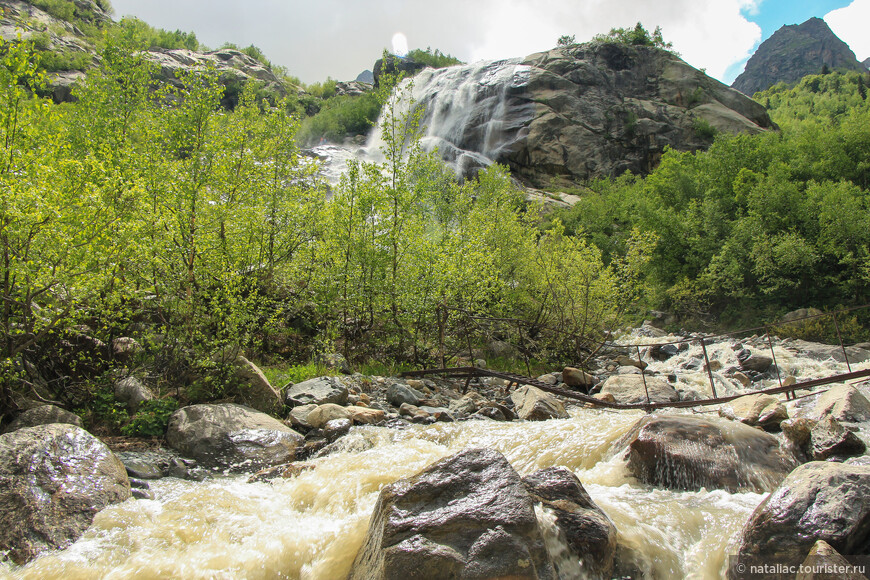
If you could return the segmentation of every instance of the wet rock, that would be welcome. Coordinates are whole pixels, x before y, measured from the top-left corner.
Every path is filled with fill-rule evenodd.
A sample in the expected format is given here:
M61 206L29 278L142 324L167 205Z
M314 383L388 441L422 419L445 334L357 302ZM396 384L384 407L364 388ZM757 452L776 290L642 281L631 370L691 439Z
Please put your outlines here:
M285 399L288 405L295 406L310 404L320 405L330 403L341 405L346 404L349 393L347 387L334 377L317 377L294 385L286 390Z
M10 433L19 429L55 423L68 424L81 427L81 420L79 416L54 405L49 405L41 404L24 411L20 414L10 423L3 430L4 433Z
M870 401L853 386L844 384L837 384L821 395L817 401L813 412L813 416L820 419L829 416L839 421L852 422L870 421Z
M592 500L577 477L565 467L551 467L534 473L524 478L523 483L533 499L552 512L556 519L556 525L570 554L550 554L559 578L611 578L617 546L617 531L615 525Z
M162 478L167 470L169 465L168 461L161 462L155 458L149 458L135 454L123 453L117 455L122 462L132 483L134 477L136 480L154 480Z
M810 447L812 430L817 422L807 418L797 418L784 421L780 423L780 427L787 441L796 449L800 450L806 455L811 455Z
M380 492L364 543L357 554L349 578L355 580L368 580L408 578L411 571L418 578L555 578L535 514L533 502L518 475L500 453L485 449L470 449L437 462L416 475L384 487Z
M488 401L480 394L473 391L464 395L459 399L450 402L449 407L450 410L456 412L463 412L468 414L472 414L482 407L487 405Z
M389 403L398 408L407 403L415 406L419 405L421 400L425 399L425 395L419 391L401 383L392 383L387 389L386 398Z
M812 458L821 461L833 457L847 457L863 454L866 450L866 446L862 440L858 438L856 434L845 428L833 417L829 416L820 421L812 428L811 435Z
M723 489L733 492L739 490L768 491L774 488L798 463L793 455L780 447L779 442L774 436L738 422L717 418L703 418L691 416L653 414L642 418L621 441L628 442L628 468L637 479L650 485L678 490Z
M153 492L147 489L142 489L136 488L131 490L131 496L136 499L154 500L155 496Z
M718 412L721 417L732 419L751 426L758 426L768 430L773 429L778 430L781 422L789 419L787 409L780 400L770 395L760 394L744 396L724 404Z
M772 366L773 359L764 355L752 354L744 358L740 358L740 353L738 353L738 359L740 363L740 368L745 371L752 371L762 373L767 371Z
M42 552L66 547L76 540L91 524L95 514L107 506L128 499L131 495L129 479L122 463L103 443L79 427L67 424L50 424L25 428L0 436L0 550L8 552L8 557L17 564L24 564Z
M139 406L144 402L153 400L155 398L154 393L135 376L129 376L118 380L114 384L114 393L117 400L123 403L131 414L136 412Z
M478 416L483 417L497 421L504 421L508 420L504 413L498 408L490 406L479 409L473 416Z
M331 403L327 403L316 407L308 413L307 421L312 428L318 429L323 427L328 421L339 419L347 419L351 417L352 413L345 407Z
M353 424L349 418L339 418L328 421L323 427L323 435L327 441L331 443L348 434Z
M621 355L616 358L616 362L621 366L632 366L638 369L643 370L647 368L648 364L642 361L635 360L628 356L624 355Z
M565 367L562 372L562 381L568 386L572 388L579 388L586 391L590 388L597 382L594 376L576 368L570 367Z
M654 360L661 362L666 361L680 353L676 344L665 344L663 345L655 345L650 347L649 352L649 356Z
M646 403L647 399L646 393L648 389L650 402L655 403L679 401L679 397L674 387L662 379L655 377L646 377L646 390L644 384L644 377L640 375L620 375L609 377L602 386L601 393L612 395L616 402L625 404Z
M166 438L168 445L183 455L190 457L207 466L239 470L256 469L294 460L296 448L301 444L303 437L276 419L250 408L233 404L199 404L178 409L170 418Z
M807 557L803 562L800 570L795 577L795 580L867 580L866 576L856 571L852 563L840 554L824 540L818 540L810 551Z
M268 414L279 415L283 411L284 401L281 395L270 383L258 366L243 356L239 356L236 360L234 373L235 383L233 390L234 399L239 403Z
M569 417L562 403L554 396L530 385L526 385L514 391L511 395L516 411L517 417L523 420L541 421L551 419L565 419Z
M312 470L316 467L313 463L301 462L295 462L276 466L259 471L248 478L247 483L251 483L268 481L279 478L285 479L295 477L304 472Z
M824 462L811 462L794 469L785 479L755 510L742 530L737 556L731 560L730 578L780 578L781 575L751 575L741 574L748 564L755 563L797 565L804 561L817 540L823 540L842 554L868 554L867 538L870 533L870 467Z

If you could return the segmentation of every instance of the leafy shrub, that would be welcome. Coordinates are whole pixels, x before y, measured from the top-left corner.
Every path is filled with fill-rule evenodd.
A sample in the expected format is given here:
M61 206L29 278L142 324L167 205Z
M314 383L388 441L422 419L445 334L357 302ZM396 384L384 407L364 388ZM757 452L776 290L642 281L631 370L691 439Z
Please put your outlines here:
M664 41L660 27L656 27L655 31L651 35L639 21L634 28L613 28L607 35L597 35L593 38L593 42L609 42L637 46L650 46L668 50L672 49L672 43Z
M416 49L410 51L407 56L415 61L429 66L435 68L442 68L463 63L459 59L451 55L443 53L437 49L433 50L428 46L426 50Z
M845 345L868 340L870 333L859 321L857 314L838 314L835 322L832 310L817 317L781 324L771 327L771 333L783 338L790 338L830 344L838 344L841 336Z
M693 122L693 128L697 136L703 139L707 139L711 140L715 138L717 131L709 122L702 118L695 118Z
M308 145L316 144L321 139L339 141L350 136L366 134L377 119L380 112L380 105L375 94L366 94L358 97L350 96L344 96L336 97L325 102L317 114L304 120L297 135L297 142Z
M111 34L117 39L122 39L134 47L141 49L149 49L154 48L200 50L201 46L193 32L184 32L179 30L171 31L155 28L135 17L124 17L118 24Z
M138 412L133 416L132 420L121 428L122 433L129 436L163 436L166 432L170 416L178 407L177 400L170 398L165 399L157 399L143 402L140 406Z

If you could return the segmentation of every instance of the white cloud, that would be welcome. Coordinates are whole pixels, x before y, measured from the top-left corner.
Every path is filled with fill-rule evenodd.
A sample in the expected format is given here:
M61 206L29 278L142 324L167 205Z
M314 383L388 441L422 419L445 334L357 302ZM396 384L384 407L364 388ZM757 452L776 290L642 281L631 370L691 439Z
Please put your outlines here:
M855 0L848 6L828 13L824 19L838 37L849 45L859 60L863 61L870 56L870 36L867 32L867 26L870 21L870 0Z
M640 20L650 31L661 25L665 37L691 66L705 68L710 75L722 79L728 66L748 57L760 38L760 30L743 16L740 10L752 10L760 0L673 0L652 3L647 0L445 0L380 0L365 2L349 0L250 0L244 3L233 0L113 0L117 15L135 14L153 25L170 29L194 30L200 40L213 47L229 40L240 45L257 44L269 57L308 83L330 77L350 80L364 69L371 68L396 31L404 32L410 48L437 48L466 61L518 57L554 47L561 34L575 35L580 42L616 27L630 27Z

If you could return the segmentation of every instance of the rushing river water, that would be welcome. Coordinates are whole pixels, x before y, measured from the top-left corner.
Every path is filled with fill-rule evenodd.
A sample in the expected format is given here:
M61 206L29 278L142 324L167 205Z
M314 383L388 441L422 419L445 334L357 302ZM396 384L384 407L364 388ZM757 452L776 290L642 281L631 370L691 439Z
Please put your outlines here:
M720 578L742 527L765 494L715 491L679 492L657 489L639 483L630 476L616 443L642 415L641 411L617 412L574 407L570 419L530 422L471 421L410 426L404 429L358 426L340 441L340 450L308 462L314 467L293 478L247 484L247 476L219 476L201 483L167 478L150 483L156 500L129 500L101 511L83 537L68 549L46 554L25 567L0 569L2 578L66 579L93 578L264 578L345 579L361 546L380 487L415 473L434 461L467 448L486 447L501 451L522 476L549 466L566 466L575 472L593 499L616 524L619 540L618 560L633 566L646 578ZM846 366L830 361L822 363L799 359L785 349L779 349L777 359L785 371L807 376L844 371ZM711 348L713 359L734 356L730 347ZM685 362L697 353L690 349L670 364ZM703 380L689 379L686 385L703 390ZM546 525L548 514L538 513Z

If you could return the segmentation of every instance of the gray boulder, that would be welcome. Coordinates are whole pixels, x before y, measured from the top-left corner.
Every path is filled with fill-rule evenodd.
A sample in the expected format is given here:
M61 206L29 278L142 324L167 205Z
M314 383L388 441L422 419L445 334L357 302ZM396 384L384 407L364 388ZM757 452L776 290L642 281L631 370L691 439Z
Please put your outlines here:
M565 367L562 372L562 381L568 386L574 388L580 388L587 390L593 386L597 382L594 376L574 367Z
M551 419L563 419L570 418L562 403L554 396L530 385L526 385L514 391L511 395L511 400L513 401L517 417L524 420L539 421Z
M288 405L295 406L311 404L320 405L328 403L343 405L347 403L349 393L347 388L341 381L334 377L318 377L295 384L288 388L285 393L285 398Z
M155 398L154 393L137 378L134 376L130 376L117 380L114 384L114 393L117 400L125 404L130 413L135 413L140 405Z
M303 437L276 419L248 407L232 404L199 404L178 409L170 418L166 438L168 445L183 455L195 459L204 466L234 469L241 471L262 468L294 460L297 447L301 445Z
M19 429L55 423L75 425L81 428L81 420L79 416L54 405L40 405L26 410L20 414L10 423L3 430L4 433L10 433Z
M390 385L387 389L386 394L386 398L389 403L396 407L401 407L402 403L417 406L426 397L423 393L407 385L397 382Z
M539 502L554 514L557 527L569 551L568 556L551 554L558 578L611 578L617 546L617 531L615 525L592 500L577 477L565 467L550 467L536 472L524 478L523 483L535 502Z
M549 579L555 576L535 514L533 501L518 475L500 453L485 449L471 449L441 460L414 476L384 487L380 492L364 542L356 556L349 578L357 580L420 578L534 578Z
M870 467L826 462L810 462L795 469L780 484L755 510L742 530L736 557L731 559L729 578L781 578L781 575L749 575L742 573L752 563L798 565L803 562L816 542L822 539L841 554L858 555L870 553L868 542L870 535Z
M870 421L870 401L853 386L844 384L836 384L820 396L814 408L813 416L820 419L829 416L839 421L852 422Z
M628 444L628 468L637 479L650 485L679 490L696 490L702 487L732 491L751 490L758 492L771 491L798 463L793 454L781 448L778 439L769 434L738 422L713 417L707 418L683 415L653 415L642 418L621 441Z
M790 343L789 348L796 351L801 355L819 361L833 360L837 362L845 362L846 358L844 355L843 350L839 345L830 345L800 340L795 340ZM858 364L870 360L870 350L865 349L854 346L850 346L845 348L848 359L851 364Z
M740 368L745 371L753 371L761 373L766 372L771 366L773 362L772 358L767 356L756 354L750 354L749 356L741 360L740 361Z
M617 375L609 377L603 384L600 393L605 394L611 394L616 402L630 404L647 402L647 389L649 393L649 400L653 403L674 402L679 400L679 395L672 385L662 379L655 377L646 377L646 390L644 384L644 377L639 375Z
M795 577L795 580L867 580L866 576L860 572L858 568L823 540L818 540L802 564L801 569ZM863 566L861 569L866 570Z
M123 464L103 443L79 427L66 424L51 424L25 428L0 436L0 551L7 551L10 559L17 564L24 564L42 552L66 547L76 540L91 524L95 514L107 506L128 499L131 495L130 484Z

